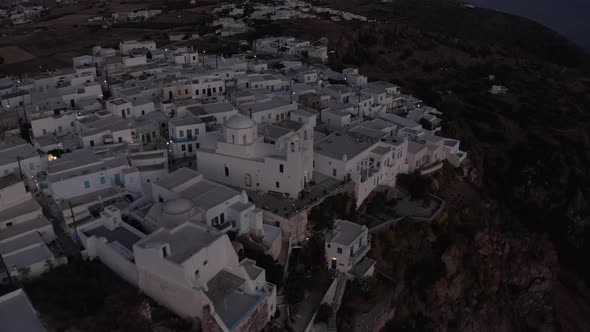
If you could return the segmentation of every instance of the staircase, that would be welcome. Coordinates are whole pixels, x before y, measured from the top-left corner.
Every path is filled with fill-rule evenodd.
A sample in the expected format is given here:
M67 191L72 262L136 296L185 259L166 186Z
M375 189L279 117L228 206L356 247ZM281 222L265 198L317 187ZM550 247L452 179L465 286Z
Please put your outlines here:
M346 289L347 283L347 277L345 273L338 272L337 277L337 283L335 292L331 307L332 307L332 313L328 321L328 326L327 331L337 331L336 316L342 301L343 296Z

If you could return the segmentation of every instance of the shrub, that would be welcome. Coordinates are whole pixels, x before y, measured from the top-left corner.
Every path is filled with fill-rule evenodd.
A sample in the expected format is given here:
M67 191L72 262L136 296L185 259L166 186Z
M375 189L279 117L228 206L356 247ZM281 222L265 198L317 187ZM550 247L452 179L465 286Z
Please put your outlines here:
M322 303L319 307L315 318L315 322L318 323L323 323L327 324L330 317L332 313L332 307L326 303Z

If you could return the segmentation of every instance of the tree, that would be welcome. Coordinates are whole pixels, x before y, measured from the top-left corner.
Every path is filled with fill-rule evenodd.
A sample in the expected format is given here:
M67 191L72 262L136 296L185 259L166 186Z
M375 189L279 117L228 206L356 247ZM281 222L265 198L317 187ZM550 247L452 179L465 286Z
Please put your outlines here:
M431 183L431 179L422 175L417 172L410 174L397 174L397 181L398 185L407 191L410 195L412 199L421 199L425 197L428 193L430 189Z
M332 313L332 307L326 303L321 303L316 314L315 321L317 323L323 323L327 324L330 317Z
M19 268L18 270L19 276L22 281L28 281L30 276L31 271L30 267L25 267L23 268Z

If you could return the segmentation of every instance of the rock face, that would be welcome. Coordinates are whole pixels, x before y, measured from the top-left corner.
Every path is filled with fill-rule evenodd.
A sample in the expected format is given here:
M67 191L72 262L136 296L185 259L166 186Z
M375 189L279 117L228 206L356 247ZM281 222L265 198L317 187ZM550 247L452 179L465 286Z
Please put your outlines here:
M422 330L453 331L510 331L530 329L540 331L555 331L553 296L554 286L558 279L559 266L556 254L549 240L541 236L526 236L518 238L502 232L488 228L473 233L472 237L458 241L448 241L445 234L453 231L451 226L441 227L434 225L429 227L436 238L418 252L432 252L434 256L428 259L432 262L429 267L420 260L412 262L412 257L402 264L408 267L404 273L405 281L399 298L396 317L389 323L388 328L412 328ZM432 278L420 281L415 280L424 274L430 274ZM399 248L400 252L413 250ZM416 272L415 266L420 267Z

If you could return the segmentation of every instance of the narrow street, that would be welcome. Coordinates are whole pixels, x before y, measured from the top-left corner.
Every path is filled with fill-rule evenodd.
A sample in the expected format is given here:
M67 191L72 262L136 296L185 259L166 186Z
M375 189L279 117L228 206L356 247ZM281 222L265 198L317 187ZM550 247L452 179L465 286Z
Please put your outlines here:
M64 222L58 207L55 204L53 200L46 197L41 192L36 195L37 200L42 207L44 216L52 223L54 231L56 235L58 243L63 250L66 256L71 257L79 257L80 253L79 248L75 244L68 232L66 232L67 226Z

